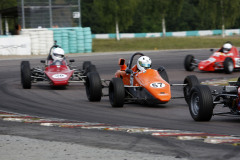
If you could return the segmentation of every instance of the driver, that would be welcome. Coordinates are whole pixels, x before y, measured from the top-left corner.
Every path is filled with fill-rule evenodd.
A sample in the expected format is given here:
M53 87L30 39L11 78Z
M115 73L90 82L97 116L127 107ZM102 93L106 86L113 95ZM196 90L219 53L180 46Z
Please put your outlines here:
M52 56L53 61L60 60L58 61L62 61L64 58L64 50L61 48L55 48L53 51L51 56Z
M147 69L151 68L151 63L152 63L151 59L147 56L141 56L137 61L137 67L139 71L145 71Z
M232 48L233 47L231 43L230 42L226 42L223 46L221 50L222 50L223 53L227 54Z
M52 64L57 61L63 62L63 61L65 58L64 54L64 50L61 48L57 48L53 49L53 50L51 54L48 58L48 64Z

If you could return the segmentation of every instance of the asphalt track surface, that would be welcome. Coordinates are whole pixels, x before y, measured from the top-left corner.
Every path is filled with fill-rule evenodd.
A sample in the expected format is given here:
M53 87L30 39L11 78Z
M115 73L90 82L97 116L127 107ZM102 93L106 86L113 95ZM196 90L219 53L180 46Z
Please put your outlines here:
M139 104L125 104L123 108L112 108L107 97L103 97L101 102L89 102L86 96L84 84L71 84L65 89L60 89L52 88L46 83L37 83L32 85L32 89L22 89L20 81L20 63L23 59L15 60L0 60L0 110L49 118L58 118L70 120L105 123L115 125L134 126L165 129L182 130L228 135L239 135L240 131L239 125L240 121L239 117L214 116L210 122L195 122L191 117L186 103L184 99L173 99L169 103L152 107ZM184 158L191 159L239 159L239 146L235 146L228 144L209 144L198 141L200 140L188 141L181 141L174 138L164 137L157 137L141 134L130 134L122 132L116 132L97 130L74 129L53 127L45 127L33 124L28 124L12 122L7 122L0 120L0 134L20 136L37 139L63 142L67 142L102 148L116 149L163 155L169 155L180 159ZM202 81L213 79L232 78L239 77L239 70L230 74L225 74L221 72L210 73L197 71L191 72L185 71L183 65L184 58L188 54L192 54L199 59L205 59L209 57L211 53L206 49L200 50L181 50L159 51L147 51L143 52L152 59L152 68L165 67L169 77L170 83L182 83L184 79L187 75L194 74ZM102 79L110 79L114 77L115 71L119 68L118 63L118 58L125 58L127 62L133 52L121 52L112 54L107 53L89 54L84 54L68 57L75 59L75 65L82 69L82 61L90 61L96 65ZM173 87L172 92L173 96L182 96L182 87ZM41 66L40 62L40 58L29 59L31 67Z

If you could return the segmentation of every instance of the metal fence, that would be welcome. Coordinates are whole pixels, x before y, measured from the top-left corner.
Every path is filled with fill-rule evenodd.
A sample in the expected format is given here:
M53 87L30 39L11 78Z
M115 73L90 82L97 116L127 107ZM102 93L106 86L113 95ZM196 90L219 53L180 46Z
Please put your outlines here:
M79 0L18 0L18 7L19 23L22 27L23 28L40 28L38 27L47 28L70 27L81 27L81 1Z

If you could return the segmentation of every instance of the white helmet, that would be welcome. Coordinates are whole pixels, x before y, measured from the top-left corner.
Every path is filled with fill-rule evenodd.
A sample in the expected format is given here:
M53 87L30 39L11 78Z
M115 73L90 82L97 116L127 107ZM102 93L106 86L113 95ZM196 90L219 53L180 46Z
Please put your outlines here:
M224 53L228 53L231 49L232 48L232 44L228 43L225 43L223 46L223 51Z
M52 57L54 61L57 60L62 61L64 57L64 50L61 48L55 48L52 53Z
M137 68L141 71L145 70L151 67L151 59L147 56L141 56L137 61Z

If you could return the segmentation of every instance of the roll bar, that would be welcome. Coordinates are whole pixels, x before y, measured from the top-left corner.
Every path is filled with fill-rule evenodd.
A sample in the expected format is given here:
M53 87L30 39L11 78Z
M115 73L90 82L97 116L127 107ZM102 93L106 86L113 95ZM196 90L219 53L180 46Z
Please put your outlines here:
M132 62L133 60L136 55L144 56L144 54L139 52L134 53L131 57L130 62L129 60L127 69L131 69L132 65Z

